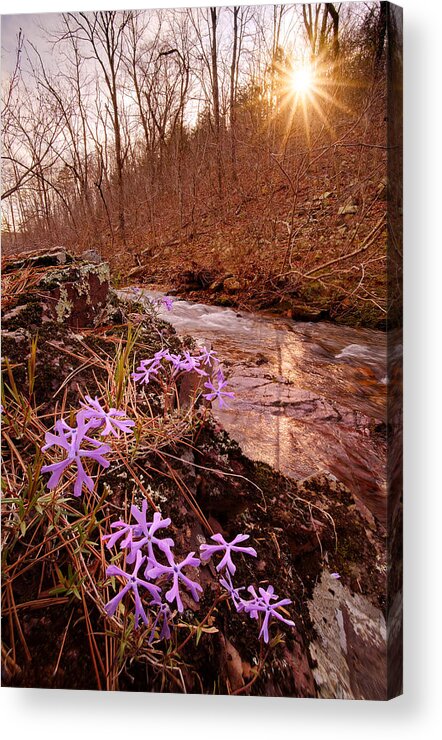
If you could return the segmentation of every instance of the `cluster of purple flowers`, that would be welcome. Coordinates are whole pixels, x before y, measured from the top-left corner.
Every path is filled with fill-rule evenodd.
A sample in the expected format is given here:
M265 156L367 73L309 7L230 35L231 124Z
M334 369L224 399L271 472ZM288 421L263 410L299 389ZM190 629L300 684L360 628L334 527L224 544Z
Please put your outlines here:
M232 552L239 552L256 557L257 553L253 547L244 547L238 544L248 539L249 535L238 534L229 544L221 534L215 534L211 538L217 545L201 545L201 558L206 561L215 554L223 553L223 557L216 567L217 572L225 570L225 576L219 579L220 584L229 594L237 612L246 612L253 620L261 616L262 620L259 637L264 639L265 644L269 642L269 624L272 617L290 626L294 626L294 622L284 617L277 610L292 603L290 599L280 599L274 592L274 587L270 584L266 589L259 587L257 595L254 585L248 586L247 590L251 595L252 599L245 599L240 595L240 591L244 591L245 587L235 588L230 577L236 573L236 567L231 557Z
M93 461L106 468L110 465L109 460L104 456L110 452L110 446L90 436L89 432L99 432L101 436L113 435L117 437L121 431L126 434L131 432L136 423L127 418L125 412L111 407L108 412L102 407L97 398L93 399L87 395L81 409L76 415L76 425L72 427L63 419L59 419L55 424L55 432L45 432L45 444L42 448L43 453L53 447L60 447L66 454L63 460L42 467L42 473L52 473L46 485L50 491L57 486L64 472L73 465L77 470L74 487L74 496L81 496L83 485L91 492L95 486L92 479L83 466L83 460L88 459Z
M162 619L161 639L170 637L169 623L172 616L171 606L174 602L179 613L184 611L181 589L189 591L194 600L198 601L202 587L183 572L186 567L197 567L201 564L194 552L189 553L181 562L177 561L173 553L174 541L169 537L159 538L159 533L171 524L170 518L163 519L159 512L154 513L152 520L147 521L147 502L143 501L141 509L132 504L131 515L136 523L128 524L121 520L111 524L111 528L116 529L115 533L102 537L110 550L118 541L120 549L126 551L125 563L134 565L133 571L129 573L114 565L109 566L106 571L107 576L119 575L125 583L117 595L106 604L105 608L107 615L112 616L126 593L132 591L135 608L135 627L138 627L140 619L146 626L150 623L141 599L140 590L150 595L149 606L154 607L156 616L153 620L149 641L153 640L158 622ZM171 585L162 598L161 586L170 582ZM141 567L143 577L138 576ZM153 580L159 581L154 585Z
M149 620L140 592L150 599L148 605L153 611L149 641L153 640L158 623L162 618L162 626L159 638L170 638L171 607L174 603L178 612L183 612L184 608L181 591L184 587L198 603L202 588L199 583L183 573L185 567L198 568L205 561L219 553L222 557L216 568L219 573L224 571L224 576L219 579L220 584L229 594L237 611L246 613L253 619L262 618L260 636L268 644L270 619L274 618L291 626L295 624L281 615L278 609L291 603L289 599L278 599L272 586L258 589L258 594L252 585L247 588L252 598L246 599L239 594L245 587L235 588L230 577L236 573L236 567L232 558L233 552L257 557L256 549L239 544L248 540L249 535L239 534L230 543L220 534L214 534L211 539L217 544L205 544L200 547L201 560L192 551L181 562L177 562L173 553L174 541L169 537L160 538L157 533L172 524L170 518L163 519L160 513L155 512L151 521L147 521L147 502L143 501L141 509L133 505L130 512L136 523L130 524L120 520L111 524L111 528L118 531L102 537L110 550L118 541L120 549L126 551L125 563L134 565L133 571L129 573L114 564L106 569L106 576L120 576L124 584L122 588L105 606L106 613L112 617L128 590L133 593L135 629L141 620L148 627ZM169 588L162 597L162 589L170 584ZM142 568L142 578L138 575Z
M109 467L109 462L105 456L110 452L110 446L91 436L92 432L98 432L101 437L132 433L135 422L127 418L125 411L112 408L106 411L97 398L93 399L87 395L76 415L76 425L72 427L62 418L55 423L54 432L46 432L43 453L53 447L59 447L65 452L65 456L61 461L42 466L42 473L51 473L47 486L51 490L58 485L65 471L73 466L77 469L74 486L74 496L80 496L84 485L91 492L95 484L82 463L87 459L97 463L104 468ZM225 406L224 398L233 398L235 394L224 390L226 382L214 351L203 348L199 355L192 356L188 351L175 355L166 349L158 351L153 358L141 361L136 372L131 374L136 382L148 383L152 375L158 375L163 359L171 363L174 375L183 372L195 371L208 378L204 385L207 390L202 396L210 401L217 399L220 407ZM204 367L216 372L215 384Z
M125 552L124 569L114 563L107 568L106 576L120 578L123 583L122 589L105 605L106 614L113 616L125 595L130 592L133 596L135 629L141 621L151 628L149 642L154 639L160 624L159 639L169 639L173 608L180 612L184 611L183 590L188 592L195 601L199 602L202 586L185 572L188 568L197 568L215 555L222 555L216 569L220 576L219 583L228 593L237 611L246 613L253 619L261 618L260 637L269 642L269 622L274 618L290 626L295 623L279 614L279 608L291 603L289 599L279 600L272 586L258 589L258 594L253 586L247 588L251 598L242 598L241 593L246 587L235 588L231 578L237 570L232 556L238 554L257 557L255 549L241 544L248 539L249 535L239 534L229 543L220 533L211 537L215 544L205 544L200 546L200 558L191 552L180 561L176 560L173 550L175 545L173 538L162 535L172 522L156 511L151 519L147 520L147 502L143 501L141 509L132 504L131 513L134 523L127 523L121 520L111 523L112 533L103 537L109 550L116 545ZM72 467L76 468L74 496L81 496L84 484L90 492L94 487L93 480L83 463L86 459L108 469L110 463L106 456L112 448L94 435L101 437L132 433L135 422L127 417L124 411L112 407L106 410L98 399L86 395L76 416L74 426L70 426L63 418L55 422L54 431L46 432L42 452L57 446L64 452L63 460L42 467L42 473L51 473L46 486L51 490L57 486L66 471ZM204 347L197 356L187 351L176 355L165 349L156 353L153 358L141 361L132 376L136 382L147 384L152 375L157 375L164 360L172 364L172 374L194 371L207 378L204 387L208 390L202 396L210 401L218 400L220 407L226 406L224 398L234 398L234 393L224 390L226 382L215 352ZM165 303L167 310L171 310L172 303ZM129 572L125 569L126 565L133 566Z
M204 385L207 391L202 394L205 399L211 401L217 400L220 408L226 407L225 398L234 398L234 393L224 390L227 383L214 351L203 347L199 355L192 355L188 350L181 354L174 354L166 349L158 351L152 358L141 361L132 376L135 382L146 384L150 382L152 376L157 376L162 366L163 361L169 362L172 367L172 376L176 377L179 373L195 371L199 374L208 378Z

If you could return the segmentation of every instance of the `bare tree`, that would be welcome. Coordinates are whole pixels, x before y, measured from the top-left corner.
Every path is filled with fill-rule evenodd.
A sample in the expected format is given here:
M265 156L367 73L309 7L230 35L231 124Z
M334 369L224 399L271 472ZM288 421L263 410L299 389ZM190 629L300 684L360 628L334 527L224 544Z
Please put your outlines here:
M220 197L222 193L222 170L221 147L221 130L220 107L219 89L218 68L217 40L218 10L216 7L210 7L211 29L210 41L211 47L211 74L213 101L213 107L214 123L216 143L216 163L217 169L218 191Z
M312 60L320 59L324 62L324 56L329 48L331 49L332 57L337 61L339 54L339 12L333 3L318 3L316 4L303 4L302 9L304 25L309 43L311 56Z
M233 14L233 37L232 54L230 72L230 125L231 147L231 163L233 180L236 181L237 177L236 158L236 152L235 139L236 133L235 129L236 125L236 99L238 68L238 15L240 10L238 6L234 6L232 10Z
M112 127L114 136L115 156L118 196L118 212L119 236L123 244L126 240L125 227L125 205L123 172L124 168L124 152L122 140L118 79L123 56L123 32L133 16L133 11L101 11L92 13L69 13L63 15L66 28L65 37L77 40L91 49L94 59L102 70L104 81L110 98Z

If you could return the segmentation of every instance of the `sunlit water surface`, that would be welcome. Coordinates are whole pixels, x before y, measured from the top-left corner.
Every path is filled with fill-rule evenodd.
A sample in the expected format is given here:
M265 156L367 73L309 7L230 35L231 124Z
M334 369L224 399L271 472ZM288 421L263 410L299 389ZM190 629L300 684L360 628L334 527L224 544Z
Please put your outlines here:
M190 334L201 343L216 350L228 376L230 389L236 393L227 410L214 408L215 415L248 456L268 463L294 478L303 478L323 470L329 471L346 484L383 524L386 516L386 458L385 429L387 368L386 355L386 335L379 331L349 328L326 323L298 322L175 299L172 312L161 307L160 316L172 324L180 335ZM143 290L145 298L158 299L162 293Z

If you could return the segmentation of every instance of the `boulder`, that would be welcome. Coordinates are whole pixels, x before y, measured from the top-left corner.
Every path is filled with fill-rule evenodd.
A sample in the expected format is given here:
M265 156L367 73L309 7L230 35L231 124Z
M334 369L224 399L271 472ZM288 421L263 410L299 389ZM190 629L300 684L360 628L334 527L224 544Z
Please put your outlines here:
M37 283L34 278L29 287L24 286L8 303L8 311L3 317L4 325L13 328L17 322L23 324L23 315L27 315L27 323L40 325L46 321L53 321L74 328L97 326L106 312L110 299L110 275L108 263L93 264L95 263L73 262L73 257L63 250L53 251L44 254L8 262L7 266L8 280L13 281L16 272L18 281L22 280L21 270L27 266L48 268L37 273Z
M49 318L54 319L59 323L65 323L73 328L97 326L100 322L102 314L109 300L110 276L109 267L107 263L96 264L84 264L67 269L50 271L45 276L38 287L46 291L48 295L45 305Z

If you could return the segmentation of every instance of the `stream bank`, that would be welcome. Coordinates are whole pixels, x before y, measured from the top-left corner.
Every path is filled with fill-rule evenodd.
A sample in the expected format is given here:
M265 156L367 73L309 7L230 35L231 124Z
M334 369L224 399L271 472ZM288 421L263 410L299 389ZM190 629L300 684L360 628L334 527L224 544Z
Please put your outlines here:
M238 531L249 534L259 553L256 562L241 561L238 567L238 583L274 584L276 592L290 599L295 628L279 627L264 661L255 622L235 613L222 601L211 616L211 632L189 641L182 653L184 691L203 693L241 693L266 696L296 696L386 699L385 571L385 534L381 518L324 463L314 466L315 450L304 470L278 470L231 437L232 423L215 409L178 439L173 439L160 451L137 456L137 468L164 516L170 516L178 552L195 548L210 535L188 501L200 508L211 530L234 536ZM127 337L128 325L136 326L139 333L130 361L153 353L166 344L173 352L207 338L208 323L213 331L214 317L205 323L203 336L196 326L175 329L136 300L122 301L110 289L104 268L86 264L45 265L44 274L30 273L27 288L9 292L3 319L3 350L17 385L24 392L29 382L29 341L38 335L34 404L48 428L56 409L76 407L79 392L93 394L102 369L100 355L111 357L119 340ZM66 572L67 564L63 553L42 570L38 559L13 580L14 602L23 639L14 644L14 663L4 663L4 685L62 688L96 688L90 642L84 628L85 603L97 649L104 651L106 620L86 590L83 603L74 596L51 596L56 572ZM332 413L318 393L330 377L325 362L323 378L317 371L315 391L296 388L267 368L270 379L252 374L253 381L240 395L241 367L265 368L273 350L268 339L252 354L237 326L232 332L244 353L240 363L228 348L232 335L216 347L236 391L232 419L265 406L275 412L265 416L279 418L281 409L297 422L310 414L315 423L342 423L341 437L348 422L341 399ZM103 522L109 514L122 516L137 487L135 481L111 468L100 476L97 495L104 498ZM113 689L139 691L180 690L174 683L167 684L132 651ZM220 589L212 565L200 569L205 592L199 604L187 599L183 622L193 623L209 611ZM23 528L5 556L6 575L27 554L33 530ZM13 425L7 428L10 441L23 460L30 462L31 451ZM150 399L153 420L163 413L158 388ZM9 655L14 635L6 613L3 637ZM360 398L352 411L365 428L366 402ZM93 569L100 589L105 576L85 552L86 565ZM377 393L373 391L368 403L372 411L378 408ZM5 504L4 515L10 523L17 514ZM100 305L95 304L95 274L100 286ZM10 447L5 444L5 463L11 471ZM277 351L281 368L288 362L284 352ZM25 523L30 527L37 513L31 510ZM181 401L184 408L188 391L183 387ZM342 387L342 375L336 374L336 388ZM177 304L170 315L180 320ZM5 407L13 403L7 390ZM244 333L253 336L249 323Z
M246 279L239 274L228 273L224 274L199 267L195 263L192 269L151 270L145 266L134 268L125 273L124 282L133 281L134 286L141 284L146 290L159 291L167 290L169 294L190 302L229 308L300 321L316 322L325 321L341 326L373 329L386 332L386 312L375 302L362 302L352 298L346 291L324 286L320 281L312 281L308 287L297 291L287 285L285 280L278 280L266 289L256 280Z

